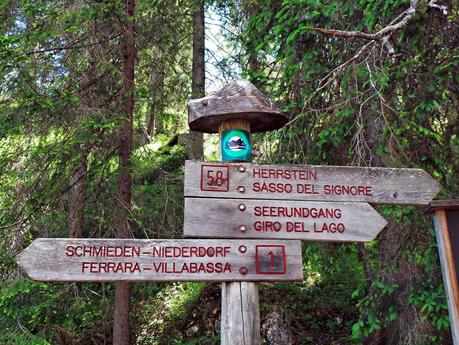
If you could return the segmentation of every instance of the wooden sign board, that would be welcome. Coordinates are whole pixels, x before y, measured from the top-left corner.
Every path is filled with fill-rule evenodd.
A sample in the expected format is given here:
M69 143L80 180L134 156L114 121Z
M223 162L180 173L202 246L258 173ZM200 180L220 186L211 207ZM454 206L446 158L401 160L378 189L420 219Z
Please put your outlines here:
M300 201L269 200L228 199L192 198L185 198L184 235L188 237L223 238L252 238L275 239L296 239L314 241L349 242L362 242L371 241L387 224L386 220L380 215L368 203L347 203Z
M303 280L301 241L228 240L151 240L129 239L73 239L41 238L35 240L21 253L16 257L16 261L32 280L41 281L299 281Z
M211 163L196 161L186 161L185 170L185 197L201 197L224 198L300 200L319 201L336 201L365 202L377 204L402 204L425 205L430 202L440 189L441 185L422 169L367 168L363 167L291 165L261 165L245 163Z

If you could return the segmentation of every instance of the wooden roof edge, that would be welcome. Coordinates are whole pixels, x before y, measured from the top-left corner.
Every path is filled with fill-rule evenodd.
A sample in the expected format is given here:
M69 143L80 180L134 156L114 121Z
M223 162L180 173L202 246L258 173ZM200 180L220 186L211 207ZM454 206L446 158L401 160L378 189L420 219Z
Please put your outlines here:
M423 210L423 213L431 213L437 210L442 210L440 209L449 210L459 210L459 199L453 199L449 200L434 200L429 203Z

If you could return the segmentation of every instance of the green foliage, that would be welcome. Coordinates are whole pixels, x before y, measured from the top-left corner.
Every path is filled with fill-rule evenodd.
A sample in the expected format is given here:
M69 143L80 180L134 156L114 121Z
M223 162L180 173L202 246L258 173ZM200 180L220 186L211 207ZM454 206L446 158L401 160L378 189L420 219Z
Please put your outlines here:
M0 291L0 322L3 326L0 332L0 339L8 344L46 344L56 342L58 329L62 329L71 334L77 334L83 338L87 335L92 333L95 338L103 329L103 321L110 307L110 300L102 296L105 292L105 288L85 284L79 292L75 285L30 282L30 280L18 280L6 283L2 283Z
M287 0L266 2L249 12L248 25L242 29L243 45L240 64L250 63L242 72L278 102L290 116L291 123L284 129L261 136L264 160L275 163L296 163L401 167L422 167L445 186L439 198L455 198L459 192L457 174L459 145L457 133L457 77L457 39L449 39L457 34L457 9L448 7L449 19L422 4L416 12L414 19L389 39L396 55L390 56L380 43L353 60L349 60L369 41L329 36L309 28L320 28L355 31L378 32L411 5L409 0L324 2ZM354 262L359 274L349 275L354 278L354 301L346 300L361 315L346 331L354 343L370 342L374 334L383 335L389 344L435 344L448 340L446 306L435 243L428 217L421 217L415 207L379 206L378 208L389 221L389 226L376 240L364 247L363 257ZM356 253L325 253L308 244L306 262L307 280L311 286L322 283L323 277L334 276L335 268ZM330 260L328 265L317 265L322 260Z
M195 344L199 343L200 339L185 340L183 336L176 327L183 323L190 312L195 306L199 298L209 284L199 282L197 283L182 283L164 284L163 288L148 304L140 306L136 312L141 323L138 332L137 344Z
M44 338L31 334L28 332L21 329L16 330L18 331L12 332L8 331L7 333L0 333L0 341L2 344L13 345L50 345L50 343Z
M75 175L86 160L84 219L84 235L90 237L112 237L117 228L118 129L124 120L122 22L126 20L122 2L12 1L0 3L0 250L0 344L57 344L59 335L67 334L81 343L90 337L104 344L110 337L113 285L33 283L19 278L13 257L36 237L67 237ZM277 101L291 119L287 128L253 136L262 153L259 162L408 167L423 168L444 185L440 198L456 198L459 191L458 86L457 7L448 8L448 17L421 1L413 19L398 31L387 36L396 53L388 55L386 46L377 41L351 61L368 40L327 36L311 27L376 33L409 7L410 0L313 1L309 0L235 1L206 2L220 14L231 51L219 63L224 77L233 78L237 73L228 69L236 66L265 93ZM389 344L438 344L448 341L448 316L431 220L410 206L377 206L390 224L374 241L363 246L336 244L306 244L304 251L304 283L262 284L262 316L280 308L292 326L298 344L371 342L372 336L383 334ZM132 176L132 211L129 217L133 237L168 238L181 236L183 217L183 163L187 152L176 136L186 129L186 103L191 94L192 13L197 3L185 0L172 7L167 1L137 0L135 27L136 52L134 144L130 165ZM201 311L203 320L214 318L219 295L206 284L134 284L132 325L139 344L190 344L219 343L214 324L187 336L188 321ZM207 152L208 156L217 160L217 152Z

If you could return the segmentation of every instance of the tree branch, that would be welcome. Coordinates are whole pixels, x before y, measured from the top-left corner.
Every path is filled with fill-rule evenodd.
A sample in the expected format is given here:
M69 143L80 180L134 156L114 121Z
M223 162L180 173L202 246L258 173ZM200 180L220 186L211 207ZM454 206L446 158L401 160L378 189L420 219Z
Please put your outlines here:
M419 4L418 0L412 0L409 8L402 13L398 16L387 26L377 32L372 34L359 31L346 31L331 29L320 28L310 27L306 29L310 30L320 32L320 33L333 36L349 38L362 38L371 40L378 41L382 40L385 36L390 35L407 25L409 21L413 18L418 8ZM433 1L429 2L429 6L434 7L432 3Z
M448 15L448 8L447 6L441 5L436 4L437 1L435 0L431 0L427 5L428 7L436 9L442 12L443 15L446 16Z
M65 46L48 48L37 50L27 52L27 55L31 55L45 53L57 53L65 50L80 49L89 47L97 45L101 43L107 42L121 35L119 33L113 35L109 37L105 40L104 41L86 44L78 45L74 45L80 41L79 39Z

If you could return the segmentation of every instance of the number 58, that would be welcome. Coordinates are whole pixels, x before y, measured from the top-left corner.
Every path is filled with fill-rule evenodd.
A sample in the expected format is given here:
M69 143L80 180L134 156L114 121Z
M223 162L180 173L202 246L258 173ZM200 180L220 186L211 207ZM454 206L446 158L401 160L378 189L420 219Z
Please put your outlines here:
M222 171L207 170L207 185L210 186L217 186L219 187L223 185L225 181L224 182L223 173Z

